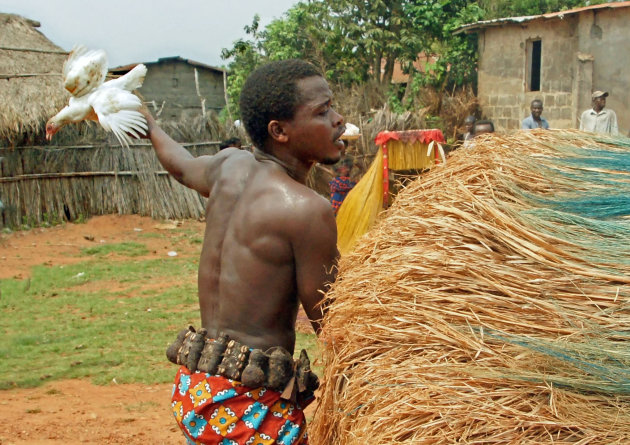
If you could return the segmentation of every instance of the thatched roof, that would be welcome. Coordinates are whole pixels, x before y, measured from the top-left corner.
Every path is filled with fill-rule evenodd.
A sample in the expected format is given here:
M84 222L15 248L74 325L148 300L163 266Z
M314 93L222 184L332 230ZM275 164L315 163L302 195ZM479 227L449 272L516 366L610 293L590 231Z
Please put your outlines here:
M181 62L183 63L217 72L222 74L227 71L222 68L209 65L189 59L178 56L172 56L170 57L166 57L160 58L156 61L150 62L141 62L124 65L113 68L109 70L109 72L118 75L122 75L128 72L140 63L148 66L153 65L164 63L168 63Z
M0 101L3 105L0 109L0 140L5 139L14 140L24 132L42 132L46 120L57 112L67 101L68 97L61 87L61 70L68 53L54 44L36 29L41 24L17 15L0 13Z

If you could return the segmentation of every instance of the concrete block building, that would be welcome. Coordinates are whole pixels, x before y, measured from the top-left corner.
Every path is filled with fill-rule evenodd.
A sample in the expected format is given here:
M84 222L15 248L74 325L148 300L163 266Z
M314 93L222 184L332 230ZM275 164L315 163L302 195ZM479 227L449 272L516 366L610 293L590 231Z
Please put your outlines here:
M457 32L477 33L479 54L478 73L478 99L485 115L494 121L498 131L519 129L521 120L530 114L529 106L532 99L541 99L544 104L543 116L548 119L552 128L578 128L581 112L591 107L591 93L596 90L609 91L607 107L617 111L620 133L627 134L630 124L630 1L601 4L559 12L533 16L504 18L479 22L461 27Z
M225 107L224 80L224 70L191 60L180 57L164 57L155 62L144 62L148 69L146 78L139 92L152 111L156 113L160 118L168 120L176 120L202 114L209 110L220 111ZM111 69L110 73L114 75L123 75L138 64L131 64Z

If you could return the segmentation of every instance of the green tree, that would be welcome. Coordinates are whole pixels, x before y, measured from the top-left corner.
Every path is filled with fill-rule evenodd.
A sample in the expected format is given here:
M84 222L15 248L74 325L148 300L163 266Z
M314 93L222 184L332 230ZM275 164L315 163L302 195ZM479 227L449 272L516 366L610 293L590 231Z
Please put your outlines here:
M233 58L229 65L228 94L233 115L238 113L238 99L243 83L251 71L264 61L297 58L307 59L319 67L334 84L349 86L370 81L380 85L382 90L390 85L396 62L400 64L404 72L414 77L408 85L407 95L424 86L431 85L440 89L475 82L477 57L476 37L466 34L453 34L455 30L465 24L500 17L539 14L582 6L589 1L569 0L384 0L309 0L298 3L288 10L282 18L273 21L263 30L259 30L259 17L255 16L251 25L244 28L247 38L236 41L231 49L224 49L221 54L224 59ZM423 72L417 71L414 64L420 53L435 59ZM589 3L602 3L597 0Z
M228 96L233 116L238 116L238 99L243 85L248 75L260 64L270 60L283 60L293 58L300 58L308 60L321 67L323 71L327 71L328 60L334 58L334 54L328 55L328 49L333 43L333 39L325 40L331 35L329 18L327 9L321 1L315 2L299 3L287 11L284 17L274 20L263 31L259 30L259 16L255 16L251 25L244 28L250 39L238 39L232 48L222 50L222 59L232 59L228 66Z
M236 118L240 116L239 107L239 99L241 90L249 74L262 62L264 58L262 53L263 37L259 31L260 16L255 15L251 25L245 26L244 30L246 34L252 38L248 40L240 39L236 41L231 49L223 49L221 55L223 59L234 58L228 67L228 74L227 90L228 102L227 106L231 113L232 117Z
M267 57L272 60L278 60L290 58L301 58L310 61L319 67L329 79L336 83L349 84L365 81L367 69L360 59L353 52L352 48L357 45L350 41L339 17L335 16L333 12L324 1L311 1L307 3L301 2L289 9L283 18L275 20L265 29L263 49Z
M512 1L502 0L478 0L477 2L481 8L485 11L485 19L492 19L519 16L536 15L565 10L590 5L605 3L607 0L545 0L516 0Z
M334 28L338 34L337 43L339 47L339 53L345 58L353 60L357 78L364 80L370 78L383 85L388 85L391 81L396 61L411 61L415 60L420 49L422 39L421 34L412 29L410 20L404 15L404 8L405 0L394 0L390 1L376 0L325 0L334 21Z
M411 1L406 3L405 10L406 15L410 17L413 29L420 30L424 37L422 44L422 51L426 54L436 58L436 62L428 66L424 73L418 73L414 78L416 85L424 85L445 86L450 83L457 86L475 81L477 56L476 38L466 35L453 35L454 31L463 24L475 22L482 19L484 12L476 3L463 0L443 0L434 2L420 1Z

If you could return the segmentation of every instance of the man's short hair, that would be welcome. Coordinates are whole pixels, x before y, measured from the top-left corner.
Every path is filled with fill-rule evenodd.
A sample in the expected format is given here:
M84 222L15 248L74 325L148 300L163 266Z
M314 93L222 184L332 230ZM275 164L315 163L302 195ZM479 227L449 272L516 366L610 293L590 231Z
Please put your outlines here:
M241 119L254 145L260 149L263 149L268 136L268 123L272 120L288 120L292 119L301 100L297 84L299 80L315 76L322 76L321 72L311 64L305 61L297 59L271 62L258 68L248 77L241 91L240 104Z
M473 124L473 128L472 132L475 133L476 128L479 126L489 125L491 128L493 133L495 130L494 125L492 121L490 120L478 120Z
M219 149L221 150L225 148L232 147L240 147L242 143L240 138L236 137L232 137L223 141L219 144Z
M543 106L543 103L541 99L535 99L531 101L530 106L532 106L536 103L540 103L541 106Z

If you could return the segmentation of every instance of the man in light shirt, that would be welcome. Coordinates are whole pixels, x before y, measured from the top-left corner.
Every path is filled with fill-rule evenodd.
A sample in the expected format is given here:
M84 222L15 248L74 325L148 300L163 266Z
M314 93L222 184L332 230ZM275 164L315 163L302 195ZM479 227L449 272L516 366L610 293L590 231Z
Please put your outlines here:
M541 116L543 109L543 102L539 99L535 99L531 102L530 107L531 115L526 118L522 121L522 129L536 129L538 128L549 129L549 125L547 120Z
M606 103L606 99L609 95L609 92L595 91L592 95L592 99L593 107L583 112L580 121L580 130L614 135L618 135L618 126L616 114L612 109L605 109Z

